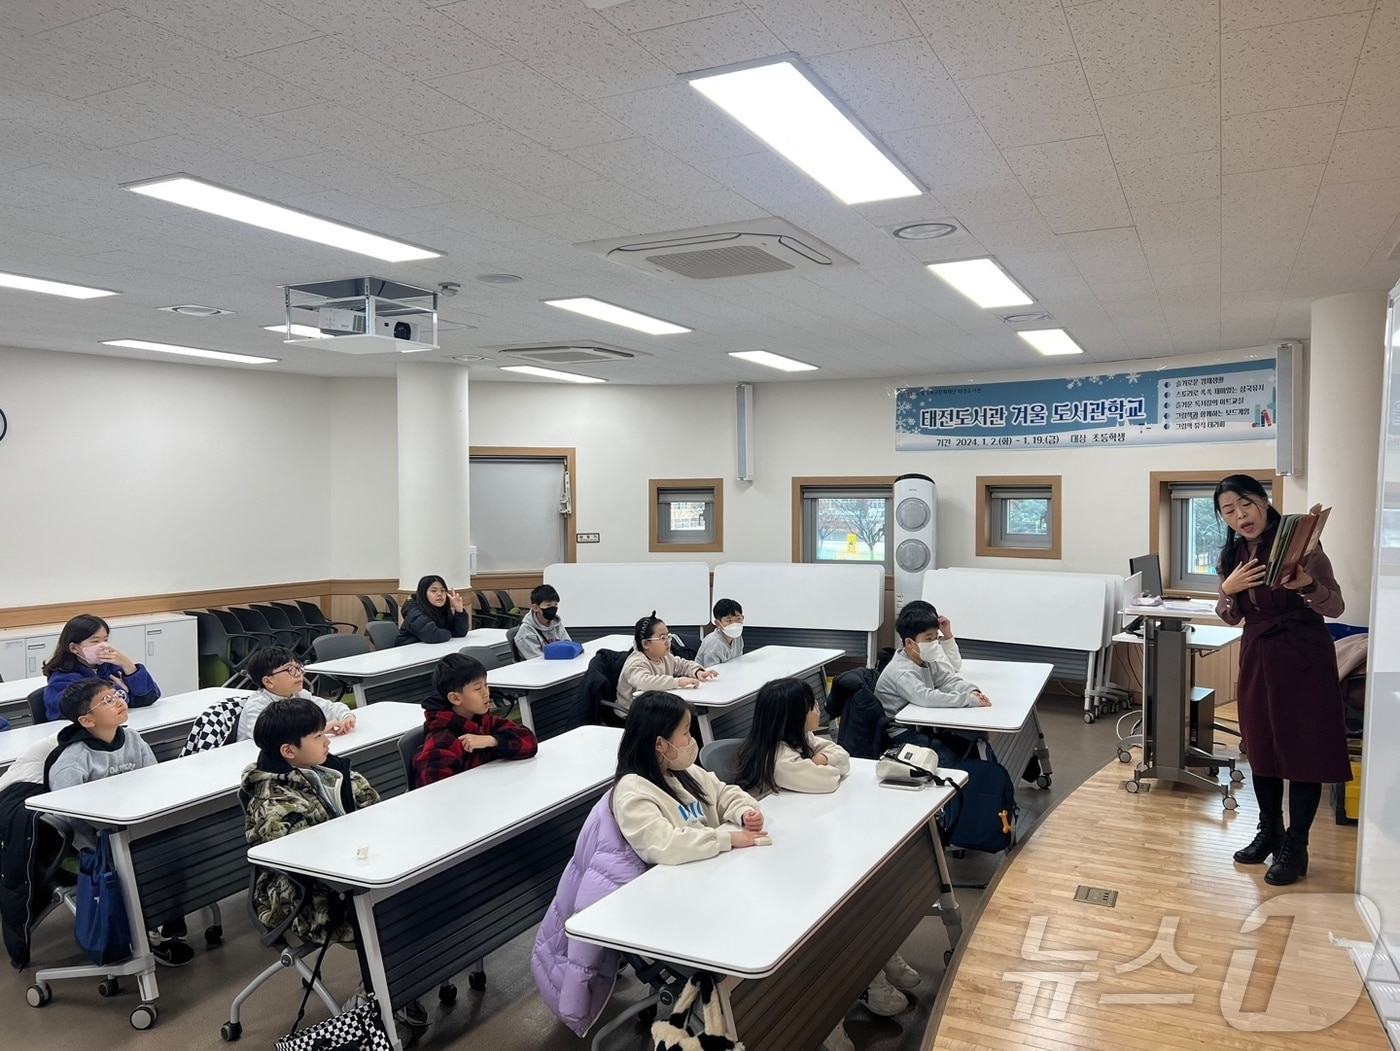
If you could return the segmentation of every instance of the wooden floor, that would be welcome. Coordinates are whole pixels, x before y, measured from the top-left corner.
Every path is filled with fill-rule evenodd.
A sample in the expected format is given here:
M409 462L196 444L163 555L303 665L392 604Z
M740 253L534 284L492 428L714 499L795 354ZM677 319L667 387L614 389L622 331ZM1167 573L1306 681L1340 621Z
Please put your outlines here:
M923 1049L1008 1049L1389 1048L1378 1019L1345 950L1330 940L1366 938L1353 904L1356 828L1336 825L1326 798L1312 830L1309 874L1289 889L1263 883L1264 866L1237 866L1230 855L1253 836L1258 814L1247 783L1238 792L1240 810L1228 814L1208 791L1154 784L1148 792L1130 796L1119 785L1133 768L1112 760L1050 813L1005 865L946 980ZM1118 891L1114 908L1074 900L1079 885Z

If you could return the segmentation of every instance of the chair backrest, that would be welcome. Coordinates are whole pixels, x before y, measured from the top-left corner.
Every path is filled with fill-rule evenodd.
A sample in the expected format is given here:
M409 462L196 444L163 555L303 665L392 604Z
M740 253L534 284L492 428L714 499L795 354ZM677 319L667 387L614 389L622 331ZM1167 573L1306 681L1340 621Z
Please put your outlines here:
M371 652L370 640L364 636L341 633L317 637L312 643L317 662L322 662L365 653Z
M522 660L522 656L516 644L515 639L520 629L520 625L517 625L507 630L506 638L514 661L518 662Z
M238 607L230 607L228 611L233 614L244 631L270 631L270 627L260 613L258 613L250 608Z
M261 614L271 628L283 630L296 630L289 618L285 608L274 604L259 605L250 607Z
M305 600L296 600L296 606L300 609L308 624L330 624L329 620L321 609L316 603Z
M193 611L185 611L186 615L191 616L196 620L197 638L197 651L199 656L212 656L224 659L228 638L227 631L222 622L208 610L197 610Z
M382 597L385 601L387 612L387 619L395 623L400 622L400 609L398 601L393 595L383 593Z
M399 630L398 624L388 620L374 620L367 623L366 628L366 633L373 644L375 650L385 650L394 646Z
M477 611L481 616L483 622L490 624L496 623L497 618L491 605L484 592L475 590L474 594L476 603Z
M516 604L510 595L508 591L501 589L496 589L495 594L497 602L497 607L501 612L510 613L516 608Z
M306 627L311 625L299 605L278 602L270 605L282 611L293 627Z
M736 763L738 751L744 740L736 738L713 740L702 747L699 758L701 765L721 780L732 784L737 773Z
M366 614L367 623L379 620L383 616L382 612L378 609L371 596L360 594L355 597L361 602Z
M243 633L247 631L237 616L232 610L224 609L212 609L208 611L224 626L226 631L236 633Z
M487 671L504 666L510 663L502 658L496 650L484 647L468 646L458 651L463 655L475 658L485 667Z
M44 700L45 687L41 687L29 693L26 699L32 721L36 725L49 722Z
M413 758L420 749L425 737L425 727L420 725L404 733L398 740L398 749L404 768L408 789L412 790L417 786L412 763Z

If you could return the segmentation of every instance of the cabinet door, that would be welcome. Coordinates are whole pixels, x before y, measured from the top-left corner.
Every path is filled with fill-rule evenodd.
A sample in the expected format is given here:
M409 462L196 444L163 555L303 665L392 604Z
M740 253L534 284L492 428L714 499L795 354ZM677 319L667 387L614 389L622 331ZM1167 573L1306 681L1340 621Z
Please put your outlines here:
M23 677L31 677L43 675L42 667L52 654L59 638L59 634L55 633L50 635L36 636L31 636L25 639L25 673Z
M109 644L138 664L146 663L145 655L144 624L126 624L112 627L109 632Z
M0 679L9 682L29 678L26 665L26 638L7 638L0 641Z
M180 618L144 625L144 662L165 696L196 691L199 687L196 624L193 618Z

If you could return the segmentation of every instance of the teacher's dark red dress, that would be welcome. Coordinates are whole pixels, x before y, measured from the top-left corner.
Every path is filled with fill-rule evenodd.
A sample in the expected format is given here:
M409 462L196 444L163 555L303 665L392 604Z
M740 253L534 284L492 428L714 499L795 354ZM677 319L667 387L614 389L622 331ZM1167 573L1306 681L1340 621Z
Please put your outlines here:
M1329 560L1319 545L1303 564L1304 571L1317 583L1317 589L1305 597L1284 587L1259 586L1233 596L1219 595L1216 612L1226 624L1243 624L1237 695L1242 741L1253 774L1302 782L1333 783L1351 780L1334 644L1322 618L1340 616L1345 606ZM1271 528L1252 543L1237 539L1239 565L1255 558L1266 560L1277 529Z

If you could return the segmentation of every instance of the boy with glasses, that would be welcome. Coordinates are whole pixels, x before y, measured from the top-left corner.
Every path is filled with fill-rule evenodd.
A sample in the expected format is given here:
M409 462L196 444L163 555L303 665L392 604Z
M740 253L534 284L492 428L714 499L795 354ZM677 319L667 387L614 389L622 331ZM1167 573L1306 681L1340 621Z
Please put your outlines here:
M334 736L350 732L355 727L355 717L351 708L344 703L317 698L304 688L302 667L291 650L285 647L273 646L256 651L247 664L247 674L261 688L246 699L239 718L236 739L240 741L253 739L253 731L259 716L271 705L294 697L309 700L320 708L326 720L325 732Z

